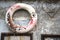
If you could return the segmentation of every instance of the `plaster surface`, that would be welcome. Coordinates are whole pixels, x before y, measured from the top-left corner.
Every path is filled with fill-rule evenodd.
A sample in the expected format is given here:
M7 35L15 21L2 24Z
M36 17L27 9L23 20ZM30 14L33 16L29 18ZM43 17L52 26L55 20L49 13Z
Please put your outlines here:
M33 1L35 2L29 1L31 2L25 1L21 1L24 3L26 3L34 7L37 13L38 17L38 19L36 20L38 20L35 28L32 30L31 31L33 34L33 40L41 40L41 34L60 34L60 2L59 2L55 4L56 3L52 3L48 4L50 3L41 2ZM5 21L5 16L6 12L10 6L11 6L16 3L19 3L15 1L11 1L3 2L5 1L0 1L0 39L1 37L1 33L4 32L11 32L8 27ZM55 16L53 18L53 15ZM55 14L56 12L56 15L54 15ZM50 17L51 15L52 17ZM58 11L57 12L57 10L58 10ZM53 11L53 12L52 13L52 11ZM49 17L49 15L50 15L50 16Z

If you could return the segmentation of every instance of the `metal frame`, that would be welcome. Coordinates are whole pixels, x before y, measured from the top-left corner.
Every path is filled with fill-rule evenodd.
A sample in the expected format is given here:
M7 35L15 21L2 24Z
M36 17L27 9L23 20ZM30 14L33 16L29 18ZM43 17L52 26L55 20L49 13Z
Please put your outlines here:
M0 0L1 1L41 1L39 0Z
M4 37L9 36L30 36L30 40L33 40L33 33L1 33L1 40L4 40Z
M41 34L41 40L45 40L45 38L60 38L60 35L57 35L53 34L55 35L51 34Z

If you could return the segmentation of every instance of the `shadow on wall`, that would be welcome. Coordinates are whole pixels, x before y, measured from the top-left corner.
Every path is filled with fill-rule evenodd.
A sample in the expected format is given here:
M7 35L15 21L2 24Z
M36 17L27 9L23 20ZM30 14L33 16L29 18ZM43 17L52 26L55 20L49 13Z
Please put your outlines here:
M26 1L39 1L37 2L42 1L49 3L56 3L60 1L60 0L12 0L15 1L21 1L19 2ZM0 0L1 1L13 1L11 0Z
M60 1L60 0L41 0L48 3L56 3Z

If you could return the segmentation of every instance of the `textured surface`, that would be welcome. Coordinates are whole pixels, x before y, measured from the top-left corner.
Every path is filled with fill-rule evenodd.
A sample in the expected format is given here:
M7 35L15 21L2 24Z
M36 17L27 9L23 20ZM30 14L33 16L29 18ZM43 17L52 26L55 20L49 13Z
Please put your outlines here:
M42 40L40 39L41 38L41 34L60 34L60 2L59 2L55 4L55 3L51 3L50 5L49 3L44 3L44 2L37 2L37 1L34 1L34 2L31 1L29 3L28 1L23 1L23 3L26 3L32 6L35 8L38 16L38 21L37 21L37 24L36 27L31 32L33 32L33 40ZM6 23L5 23L5 15L8 8L12 5L16 3L18 3L14 1L7 1L7 2L2 2L2 1L0 1L0 34L1 32L10 32L10 30L9 29L8 26L6 25ZM49 17L54 15L54 17ZM52 12L52 11L54 11ZM51 15L49 16L49 15ZM58 11L57 11L58 10ZM56 14L55 13L56 13ZM55 14L55 15L54 14ZM0 37L1 38L1 37Z

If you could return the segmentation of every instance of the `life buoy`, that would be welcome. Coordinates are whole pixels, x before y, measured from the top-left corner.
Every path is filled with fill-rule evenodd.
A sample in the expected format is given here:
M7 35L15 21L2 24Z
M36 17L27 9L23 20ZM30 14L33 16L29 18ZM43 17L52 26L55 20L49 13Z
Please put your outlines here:
M37 15L34 8L31 6L27 4L22 3L18 3L16 4L15 4L9 8L6 14L6 19L5 17L6 21L7 25L8 24L11 29L12 30L16 32L23 33L30 31L36 24L37 20ZM31 19L27 25L29 26L23 26L25 27L22 26L21 28L21 26L14 23L13 20L13 16L12 18L13 13L17 10L19 10L20 9L24 9L28 11L30 13Z

